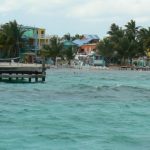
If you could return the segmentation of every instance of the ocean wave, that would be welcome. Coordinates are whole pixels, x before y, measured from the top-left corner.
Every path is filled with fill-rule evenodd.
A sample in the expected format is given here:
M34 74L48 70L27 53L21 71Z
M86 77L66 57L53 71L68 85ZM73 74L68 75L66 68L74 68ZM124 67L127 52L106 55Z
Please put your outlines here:
M95 90L99 91L104 90L112 90L116 91L125 90L129 90L144 91L148 91L148 92L150 91L150 87L148 87L141 85L128 85L122 84L106 85L99 85L97 86L85 84L80 84L76 85L72 85L71 89L72 88L73 88L81 90L92 90L90 91Z
M135 85L136 86L132 85L118 85L111 88L115 89L119 89L122 90L120 89L124 90L125 89L130 90L143 91L148 91L149 92L150 91L150 87L147 87Z

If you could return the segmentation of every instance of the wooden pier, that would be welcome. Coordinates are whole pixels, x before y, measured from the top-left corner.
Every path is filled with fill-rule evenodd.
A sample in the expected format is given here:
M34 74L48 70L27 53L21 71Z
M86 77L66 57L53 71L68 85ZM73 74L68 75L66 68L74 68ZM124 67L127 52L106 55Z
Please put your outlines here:
M5 63L0 63L0 80L3 81L1 80L6 80L11 81L15 79L16 80L23 80L27 79L31 83L34 78L34 82L45 82L46 74L46 70L45 65L33 64L23 64L19 63L15 64Z

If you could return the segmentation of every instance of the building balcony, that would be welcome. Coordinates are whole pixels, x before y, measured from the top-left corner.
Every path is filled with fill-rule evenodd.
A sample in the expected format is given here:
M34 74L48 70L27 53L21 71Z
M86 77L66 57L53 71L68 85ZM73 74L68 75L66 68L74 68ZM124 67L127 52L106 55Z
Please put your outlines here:
M40 34L42 35L38 35L38 38L44 39L45 38L45 34Z

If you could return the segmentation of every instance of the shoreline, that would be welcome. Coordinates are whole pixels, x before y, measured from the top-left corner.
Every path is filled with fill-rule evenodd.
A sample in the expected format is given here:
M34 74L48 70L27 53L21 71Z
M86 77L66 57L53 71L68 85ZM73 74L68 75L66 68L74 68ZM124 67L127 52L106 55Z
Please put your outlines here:
M110 71L108 70L121 71L150 71L150 67L141 67L125 66L110 66L108 67L104 66L105 67L99 66L77 66L61 65L53 65L45 64L46 69L71 69L86 70L105 70ZM6 67L13 68L27 68L25 67L29 68L27 67L31 68L33 67L37 68L41 68L42 66L42 64L34 64L36 63L32 64L18 63L12 62L14 63L0 63L0 68L5 68L3 67L8 68Z
M68 69L83 70L90 70L105 71L150 71L150 67L138 67L132 68L134 67L119 66L102 67L100 66L81 66L83 67L77 66L60 66L62 65L58 66L60 65L55 66L53 65L49 65L49 68L47 69Z

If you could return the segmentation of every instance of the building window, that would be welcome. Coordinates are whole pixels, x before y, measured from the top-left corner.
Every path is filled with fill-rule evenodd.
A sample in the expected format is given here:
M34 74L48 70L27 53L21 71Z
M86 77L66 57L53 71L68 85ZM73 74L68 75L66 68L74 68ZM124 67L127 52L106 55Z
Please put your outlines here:
M44 31L41 31L41 34L44 34Z

